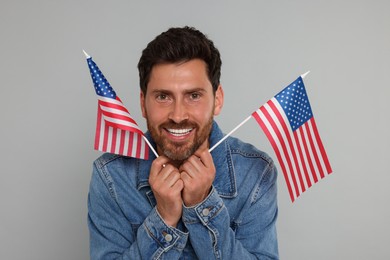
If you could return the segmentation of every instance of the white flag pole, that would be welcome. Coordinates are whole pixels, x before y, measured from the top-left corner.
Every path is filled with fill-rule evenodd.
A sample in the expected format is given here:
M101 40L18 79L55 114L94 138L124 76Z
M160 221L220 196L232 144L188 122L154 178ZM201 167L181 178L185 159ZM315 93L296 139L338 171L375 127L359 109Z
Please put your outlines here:
M152 151L156 157L156 158L159 157L157 153L147 138L143 135L142 136Z
M252 116L250 115L230 132L226 135L218 142L211 148L210 147L209 152L211 152L213 150L229 136L233 133L240 127L244 124L251 119ZM300 78L304 79L310 72L311 71L308 71L300 76L302 77Z
M300 78L304 79L310 72L311 71L308 71L300 76L302 77Z
M91 56L86 53L85 50L82 50L84 54L86 57L86 59L90 58Z
M235 132L235 131L249 120L250 120L252 116L249 116L237 126L231 131L226 135L218 142L211 148L210 147L209 152L211 152L213 150L228 137Z

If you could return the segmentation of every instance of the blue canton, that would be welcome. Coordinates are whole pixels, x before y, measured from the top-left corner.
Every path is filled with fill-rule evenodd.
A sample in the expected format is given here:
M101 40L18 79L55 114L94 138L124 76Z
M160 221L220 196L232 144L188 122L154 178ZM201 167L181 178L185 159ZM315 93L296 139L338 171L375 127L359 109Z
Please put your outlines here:
M93 58L88 58L87 60L90 71L95 89L97 95L109 98L113 98L114 99L116 98L116 94L115 92L106 79L98 67L92 59Z
M283 90L275 96L275 97L280 104L284 111L287 117L293 131L297 129L306 122L313 116L311 108L305 88L303 81L301 77L293 82Z

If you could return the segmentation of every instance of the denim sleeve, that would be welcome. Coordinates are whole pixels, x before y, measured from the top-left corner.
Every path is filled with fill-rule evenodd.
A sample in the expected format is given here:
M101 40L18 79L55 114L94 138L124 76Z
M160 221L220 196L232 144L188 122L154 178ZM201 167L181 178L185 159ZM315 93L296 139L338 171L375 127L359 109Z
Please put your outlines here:
M154 207L150 213L135 233L130 223L117 203L115 190L107 172L103 169L98 169L95 164L94 166L88 199L88 223L90 234L90 255L91 259L178 259L181 255L188 238L188 234L177 229L166 225Z
M192 208L184 207L183 214L183 221L190 234L190 241L200 259L278 259L278 251L276 227L277 206L276 170L274 166L269 168L265 174L257 182L240 214L242 221L233 228L230 225L231 221L228 210L225 206L223 201L214 188L206 199L200 204Z

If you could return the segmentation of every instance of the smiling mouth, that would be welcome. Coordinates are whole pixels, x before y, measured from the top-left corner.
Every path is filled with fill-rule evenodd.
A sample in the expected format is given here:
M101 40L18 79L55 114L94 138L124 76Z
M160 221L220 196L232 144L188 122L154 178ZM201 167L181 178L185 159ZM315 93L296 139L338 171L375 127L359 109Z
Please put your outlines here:
M166 130L172 135L177 137L184 136L190 133L193 129L194 128L178 129L173 129L167 128Z

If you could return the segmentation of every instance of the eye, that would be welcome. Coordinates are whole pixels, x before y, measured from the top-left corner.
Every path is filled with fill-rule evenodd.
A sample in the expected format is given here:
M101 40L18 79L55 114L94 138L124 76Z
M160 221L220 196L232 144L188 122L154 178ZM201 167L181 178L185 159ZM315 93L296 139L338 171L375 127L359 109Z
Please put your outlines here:
M201 94L197 92L192 93L190 95L190 99L193 100L197 100L201 98Z
M169 100L169 96L166 94L162 93L158 93L157 95L156 93L156 100L159 102L165 102Z

